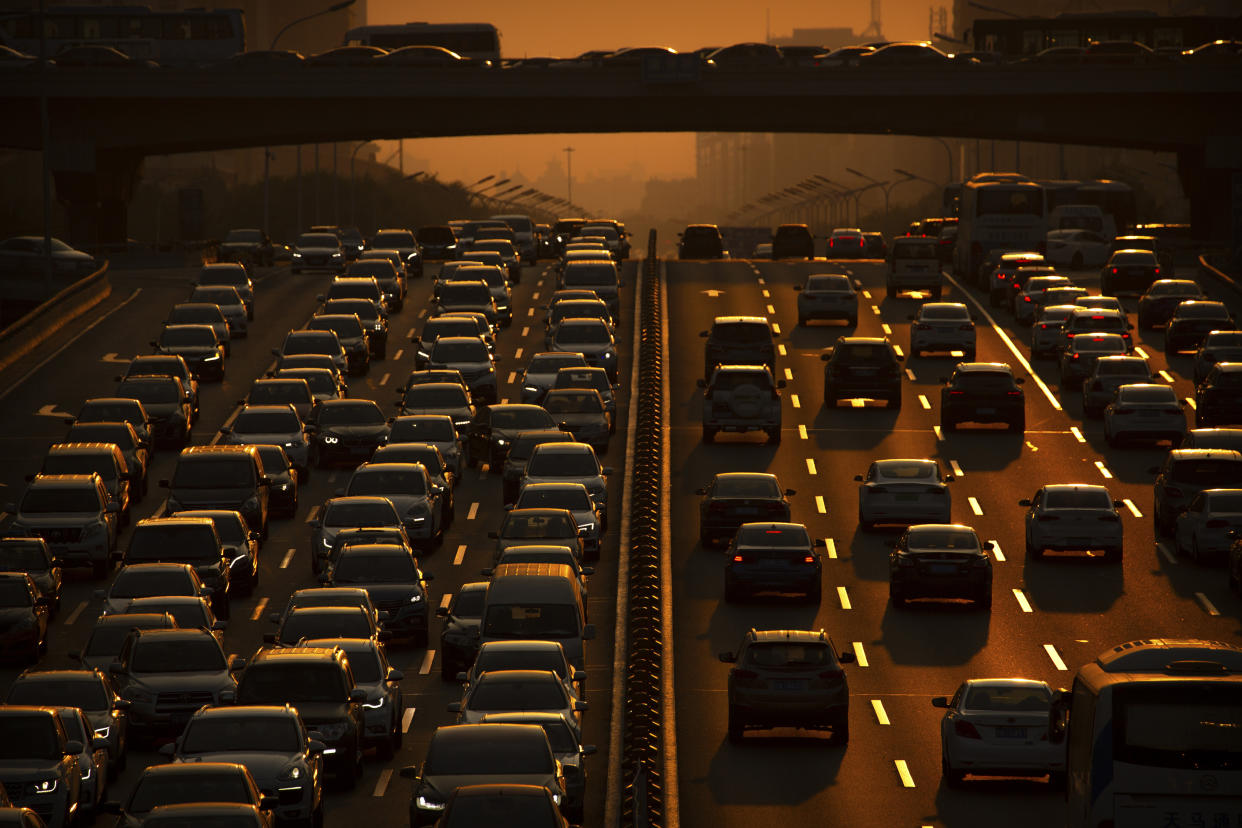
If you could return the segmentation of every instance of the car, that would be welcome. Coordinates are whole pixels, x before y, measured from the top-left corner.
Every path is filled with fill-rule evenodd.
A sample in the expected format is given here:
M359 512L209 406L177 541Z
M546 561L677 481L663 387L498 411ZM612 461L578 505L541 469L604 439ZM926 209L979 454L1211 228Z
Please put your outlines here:
M496 304L488 283L478 278L467 281L463 279L444 283L436 291L434 301L430 312L433 316L453 313L461 311L480 312L484 314L489 324L495 327L499 326L502 315ZM463 276L470 271L464 271Z
M784 522L748 522L742 524L732 538L725 555L724 600L729 603L764 594L801 593L809 603L819 603L822 593L822 562L816 549L827 545L823 539L812 539L804 524Z
M231 335L228 322L219 305L203 302L176 303L171 309L165 321L164 328L186 325L209 325L213 330L219 343L223 346L225 357L231 354Z
M1178 279L1158 279L1151 284L1139 299L1137 311L1137 323L1139 328L1144 330L1167 324L1175 309L1183 301L1207 299L1201 288L1194 280Z
M1216 426L1242 426L1242 361L1236 362L1220 362L1215 365L1196 389L1195 398L1195 427Z
M399 392L397 400L397 409L401 419L410 416L447 416L455 428L463 428L473 420L478 410L474 404L470 393L462 383L450 382L413 384L403 392Z
M159 444L184 447L191 442L194 417L191 397L178 378L170 376L136 376L121 379L113 395L120 398L137 399L142 403L149 417L149 426L153 442Z
M301 605L288 608L281 618L276 633L263 633L263 643L278 648L295 646L303 639L330 637L367 638L377 640L387 640L389 635L379 629L377 613L372 603L370 608L350 603L333 603L325 605ZM326 572L319 577L330 577ZM365 592L361 587L350 587Z
M440 636L441 679L445 681L455 680L459 673L469 668L475 657L478 646L478 633L481 624L488 582L467 582L453 595L448 603L437 608L436 615L444 621Z
M287 705L204 707L193 715L176 741L162 745L160 753L177 764L222 763L235 762L244 766L263 795L278 800L273 810L280 821L304 821L308 824L322 824L322 795L321 770L325 745L306 729L297 709Z
M467 249L459 254L460 259L466 261L473 260L472 253L488 251L498 253L505 272L506 277L510 283L515 285L520 283L522 263L514 242L506 239L482 239L476 238Z
M1165 352L1169 357L1186 350L1198 350L1201 344L1210 332L1221 330L1233 330L1235 326L1232 314L1223 302L1203 300L1186 300L1177 305L1168 321L1165 333Z
M757 316L721 316L715 318L711 329L700 332L700 336L707 339L704 348L704 378L710 378L714 369L721 364L766 365L771 373L775 373L775 344L771 327L766 318Z
M1119 333L1088 332L1077 335L1067 342L1059 356L1059 369L1061 386L1066 389L1081 388L1083 383L1093 372L1096 361L1107 356L1122 356L1130 354L1130 348L1125 338Z
M521 403L539 404L556 379L557 373L561 368L585 368L589 367L585 357L580 351L547 351L532 354L520 378L521 392Z
M249 314L246 303L237 287L230 284L200 284L192 289L187 301L191 303L213 304L219 307L228 325L230 341L247 337L249 329Z
M405 524L390 498L379 496L342 496L328 500L310 524L312 530L311 547L312 573L317 575L321 572L335 541L338 532L347 528L389 527L405 533Z
M480 335L477 323L469 317L452 314L445 314L430 318L426 321L417 337L410 339L413 345L416 369L427 369L432 349L437 339L444 337L478 338ZM494 349L494 342L489 345L489 351Z
M924 237L902 236L893 239L888 251L885 275L886 297L891 299L906 291L928 292L934 301L939 301L943 291L943 282L936 240ZM865 242L860 233L855 236L838 236L839 231L835 231L829 241L829 259L845 255L838 250L842 245L855 251L849 257L859 258L865 255Z
M110 765L106 740L94 735L93 730L81 709L71 706L60 706L56 708L69 740L83 744L83 749L77 758L81 774L81 781L79 792L78 813L81 819L93 819L103 799L106 788L110 781L113 771Z
M833 410L841 399L869 398L885 400L890 408L900 408L902 400L902 372L900 364L904 357L898 354L887 338L877 337L848 336L838 338L833 346L821 353L821 360L826 363L824 370L824 406Z
M16 504L7 504L6 510L15 515L6 532L11 535L42 537L47 543L55 560L63 567L90 567L94 578L104 578L111 566L111 555L116 546L119 529L120 504L111 501L102 479L96 472L88 475L36 475L27 485L25 492Z
M1104 409L1104 427L1106 440L1110 446L1118 447L1126 440L1142 438L1158 441L1169 439L1172 448L1178 448L1187 430L1184 408L1187 402L1178 398L1173 387L1168 385L1147 383L1135 383L1119 385L1112 400Z
M417 278L423 276L423 255L420 243L416 237L415 233L405 228L383 228L376 231L375 235L370 239L368 247L374 250L395 250L400 253L405 270L412 276ZM394 310L400 310L399 306Z
M322 582L329 587L345 586L365 589L381 614L381 627L390 637L410 640L416 648L427 647L430 614L427 584L433 576L422 571L408 546L392 544L353 544L342 549L334 556L330 568L319 576Z
M516 639L490 641L481 645L468 672L460 673L457 678L468 686L478 681L482 674L490 671L529 670L551 671L556 674L571 697L580 698L585 695L586 672L573 668L561 642L548 640Z
M353 315L358 317L364 328L371 358L377 360L386 359L389 330L389 320L373 302L367 299L341 298L327 300L322 307L322 313L326 315Z
M291 274L297 275L309 270L328 270L335 273L342 273L345 266L345 256L339 237L332 233L303 233L298 236L293 245L291 264Z
M56 443L48 447L39 475L68 474L98 474L104 482L109 498L109 503L118 505L119 526L129 525L132 506L127 466L118 446L107 443ZM34 475L28 475L27 481L34 480Z
M388 444L415 443L425 443L435 446L441 453L447 466L452 472L455 483L461 479L463 468L461 445L456 428L468 425L469 421L463 421L459 427L449 415L418 414L397 417L392 424Z
M303 367L283 367L270 374L268 378L277 379L295 379L305 381L310 391L312 399L311 411L315 404L334 399L343 399L348 397L348 389L343 375L337 370L330 357L317 355L287 356L284 361L287 366L297 363L319 362L317 366L307 365ZM309 409L305 415L298 413L305 421L309 416Z
M1098 309L1125 313L1125 309L1121 302L1117 297L1085 294L1076 296L1071 304L1078 307Z
M1187 555L1197 563L1215 562L1227 559L1232 540L1242 534L1242 488L1233 487L1202 490L1191 500L1186 510L1178 515L1175 522L1173 547L1178 555Z
M488 463L491 472L499 473L510 448L518 433L525 431L557 428L556 420L546 410L537 405L508 403L489 406L478 410L474 420L464 427L465 456L467 464L472 468L483 462Z
M762 521L788 522L791 518L790 498L797 493L792 489L782 489L776 476L772 474L749 472L717 473L708 485L695 490L695 494L702 497L699 507L699 535L701 544L707 548L722 539L731 540L740 526L746 523Z
M853 327L858 324L858 295L848 275L837 273L809 274L803 284L794 286L797 295L798 326L805 326L813 319L840 319L845 321L848 326Z
M199 384L185 359L179 355L140 355L131 359L125 374L114 378L118 382L131 377L144 376L167 376L177 378L189 396L193 422L197 422L199 417Z
M1057 266L1065 266L1076 270L1086 267L1098 267L1104 264L1109 254L1109 242L1101 233L1094 230L1074 228L1050 229L1046 235L1047 260Z
M366 691L368 700L362 704L366 730L364 745L375 747L380 759L390 759L402 746L405 709L400 683L404 678L403 672L391 666L384 645L371 639L345 638L306 639L299 643L300 647L339 649L346 655L357 687Z
M310 464L310 443L306 436L303 421L291 403L265 405L259 404L245 404L232 420L232 425L220 428L221 445L279 445L306 480ZM309 396L309 390L304 381L270 379L257 381L271 383L299 383L303 387L292 386L302 400ZM304 390L306 397L301 397Z
M1082 384L1083 404L1084 414L1088 417L1100 417L1121 386L1134 383L1147 383L1155 379L1147 359L1136 355L1115 355L1101 357L1096 360L1091 372Z
M193 762L149 766L139 777L125 802L109 801L100 806L103 813L118 814L117 828L156 825L172 826L185 819L201 822L227 820L229 825L270 825L271 813L279 803L275 795L263 795L245 766L238 763L212 762ZM252 821L257 812L261 821Z
M719 653L720 661L738 665L730 669L728 680L728 738L731 743L740 744L747 729L767 727L793 727L803 729L830 729L833 744L844 745L849 741L849 685L841 665L855 662L854 653L848 650L839 652L824 630L757 630L752 628L743 637L739 650Z
M233 286L243 301L247 321L253 321L255 317L254 298L254 285L245 263L234 261L220 261L213 263L207 263L202 266L194 282L196 286Z
M599 558L603 532L600 510L582 483L531 483L522 487L515 501L505 507L515 509L565 509L571 513L578 528L581 544L580 552L584 560L595 560Z
M1031 355L1033 359L1055 357L1064 343L1063 323L1076 308L1076 305L1045 305L1037 311L1031 327Z
M50 238L50 255L41 236L20 236L6 239L0 243L0 270L30 274L40 273L46 260L50 258L53 271L58 274L82 278L94 272L99 267L96 259L89 254L74 248L54 237Z
M613 468L600 465L594 449L588 444L573 441L572 443L542 443L533 449L520 483L522 487L536 483L548 482L567 483L580 483L586 487L599 512L602 532L607 530L608 498L606 478L613 473Z
M368 330L356 314L336 314L318 313L308 320L306 330L332 331L337 334L338 340L346 353L348 371L355 375L365 375L369 372L371 363L371 349Z
M1210 331L1202 341L1195 357L1193 380L1197 386L1202 383L1216 364L1223 362L1242 362L1242 331L1231 330L1223 331Z
M484 714L480 724L533 724L543 728L555 757L560 764L565 778L565 812L574 824L583 824L586 787L585 757L596 753L596 746L582 744L581 734L576 732L564 715L537 711L510 711ZM549 826L559 826L561 817L547 790L533 786L512 786L521 788L526 796L539 796L545 799L547 804L540 806L540 813L547 813L556 818L543 823ZM446 808L445 824L450 827L458 823L451 822L459 799L476 791L488 790L492 786L468 786L458 789ZM507 814L512 800L503 800ZM510 786L494 786L498 788L506 788Z
M391 310L384 289L374 276L337 276L329 285L326 293L317 295L317 299L325 306L331 301L338 299L358 299L370 302L378 314L385 315Z
M1102 294L1116 296L1127 293L1145 294L1160 277L1161 269L1156 254L1148 250L1132 249L1119 249L1111 253L1100 273L1100 289Z
M227 619L229 615L232 567L212 520L206 517L165 517L143 519L136 525L123 555L118 555L123 567L149 563L183 563L191 566L210 594L213 609L219 617ZM247 566L238 573L248 577Z
M202 629L151 629L131 630L116 660L109 667L108 672L119 696L130 704L127 710L131 737L144 741L163 736L175 736L202 705L219 705L236 686L234 674L244 666L245 660L235 655L227 655L211 631Z
M589 704L568 690L562 677L556 671L545 669L490 669L479 673L464 688L462 700L447 705L448 712L458 713L457 724L479 724L486 715L494 713L515 712L542 712L560 715L569 723L577 738L581 739L581 713L589 709Z
M269 236L260 229L247 228L229 230L222 241L217 246L217 257L220 262L238 262L246 265L272 267L275 259L275 251Z
M863 232L865 244L864 258L883 259L887 257L888 247L888 242L882 232ZM953 225L951 235L955 238L957 230ZM943 248L942 251L942 263L948 261L943 258ZM951 252L951 238L949 246ZM943 247L943 240L941 246Z
M50 625L50 612L51 600L40 592L30 575L23 572L0 572L0 658L10 658L15 657L34 665L47 650Z
M702 438L705 443L712 443L720 431L743 433L754 430L765 431L770 444L780 443L782 418L780 390L785 384L785 380L774 381L768 366L761 364L717 364L709 379L696 381L702 392Z
M1235 450L1242 453L1242 428L1195 428L1188 431L1181 447L1185 449L1194 448L1209 448Z
M1093 308L1078 308L1069 315L1062 325L1063 347L1067 347L1072 339L1080 334L1111 333L1121 336L1127 347L1129 353L1133 353L1134 345L1130 331L1134 328L1128 321L1124 311Z
M976 333L974 320L966 306L961 303L933 302L922 304L916 314L910 315L910 352L912 356L920 356L927 352L947 351L951 353L957 351L963 352L966 361L974 361L976 352Z
M288 518L293 516L297 511L299 483L309 481L309 471L295 468L282 446L259 443L256 447L263 463L264 473L269 479L269 516Z
M615 335L615 322L607 303L602 298L560 298L555 303L545 306L545 348L555 336L555 329L562 320L573 318L589 318L600 319L609 325L611 330Z
M532 545L547 546L563 546L571 549L578 559L585 559L585 551L577 521L568 509L539 507L507 510L498 531L488 533L488 537L496 541L493 559L494 566L498 563L507 549Z
M1048 288L1040 296L1033 300L1035 307L1035 314L1044 304L1057 305L1071 304L1078 305L1079 301L1093 302L1096 298L1091 296L1086 288L1073 285L1062 285ZM1111 304L1119 305L1120 301L1113 297L1107 297ZM1025 324L1030 324L1033 317L1028 318L1024 317ZM1119 307L1112 307L1107 310L1124 311ZM1025 315L1027 311L1020 309L1019 313Z
M588 366L604 368L612 382L616 382L619 368L616 341L610 324L599 318L566 318L558 323L548 347L552 352L564 352L583 355Z
M1021 267L1046 265L1046 258L1042 253L1031 251L1007 251L1002 248L995 248L979 268L976 280L977 284L987 290L990 306L1001 307L1012 302L1012 297L1022 288L1018 273Z
M905 607L912 598L966 599L982 610L991 610L993 573L989 552L993 547L992 541L981 542L973 528L962 524L940 523L910 525L896 541L889 556L889 598L894 607Z
M160 486L168 490L166 512L174 512L189 509L227 509L239 511L249 527L259 532L262 539L266 541L269 525L271 480L266 474L257 448L253 445L217 445L193 446L183 449L179 455L171 478L158 481Z
M301 330L288 331L280 347L272 349L272 353L276 358L276 369L292 367L288 361L290 357L306 355L320 355L330 357L335 370L342 374L348 370L348 356L336 333L330 330Z
M0 784L8 793L7 798L15 808L29 809L36 817L19 823L24 828L39 826L54 828L69 828L74 825L79 803L82 771L78 758L87 747L83 743L69 738L57 709L50 706L0 706L0 731L6 735L0 742Z
M496 311L496 318L489 317L489 322L495 326L506 327L512 324L512 295L508 277L500 254L493 251L462 252L459 263L462 269L456 273L455 278L471 281L475 280L482 281L487 287ZM462 310L487 313L484 307L469 307L455 308L444 305L442 312ZM444 288L436 295L443 298ZM476 260L480 261L478 265L472 264Z
M723 241L717 226L712 224L693 224L687 226L683 232L679 234L678 251L678 259L682 260L699 259L721 259L727 257Z
M591 444L599 454L606 452L610 436L614 430L612 419L599 392L592 388L562 388L548 390L541 404L559 423L560 428L569 431L577 441Z
M444 490L432 482L426 468L418 463L381 463L368 461L357 466L346 484L345 496L360 496L383 497L389 499L402 517L407 536L412 541L420 542L424 548L434 548L442 542L444 529L443 518L444 512L442 500Z
M457 248L457 239L449 225L425 225L414 231L425 260L438 260L445 261L455 259Z
M54 619L60 608L63 582L62 570L44 539L37 537L2 537L0 541L0 572L23 573L31 578L39 594L48 600L49 616Z
M526 464L536 446L546 443L576 442L573 435L560 429L536 429L519 432L513 440L505 459L502 471L502 503L511 503L516 501L522 478L525 474Z
M252 384L246 398L236 401L244 409L254 407L257 411L259 406L291 406L301 422L309 415L316 401L308 383L304 378L258 378ZM283 444L284 440L274 440L268 441L252 440L248 442L267 442L278 445ZM297 449L297 446L290 446L291 451ZM302 434L300 425L297 434ZM301 466L305 465L304 457Z
M1025 546L1027 559L1040 560L1046 551L1103 551L1105 562L1121 564L1123 554L1123 526L1119 510L1123 501L1113 500L1105 486L1081 484L1049 484L1039 488L1033 497L1019 500L1018 505L1026 507L1025 524Z
M805 224L782 224L776 228L772 236L771 259L776 260L790 258L814 259L814 238Z
M171 518L207 519L212 522L229 569L229 588L249 597L258 585L259 575L259 551L260 533L250 529L240 512L233 510L189 510L169 514Z
M1242 595L1242 533L1235 532L1227 555L1226 568L1228 574L1227 578L1230 589L1237 595Z
M87 668L105 671L117 657L131 629L172 628L178 626L172 615L165 612L127 612L101 616L96 619L83 649L68 652L69 658L80 663ZM124 764L122 755L120 765Z
M1015 286L1011 302L1011 308L1016 320L1022 324L1031 324L1042 303L1043 294L1052 288L1072 287L1070 280L1064 276L1044 273L1044 269L1026 271L1024 267L1019 267L1010 282L1011 286ZM1065 304L1062 302L1050 302L1047 304Z
M827 259L862 258L867 255L867 245L866 240L861 230L857 228L837 228L832 230L828 237L825 251ZM890 247L890 255L892 251Z
M205 586L192 565L185 563L135 563L121 568L107 590L99 589L95 591L95 597L104 599L101 615L117 614L127 612L134 599L153 596L166 596L210 597L211 591Z
M1015 377L1009 364L989 362L962 362L957 364L951 376L941 380L945 383L940 394L940 424L944 432L955 432L961 422L984 423L1006 423L1008 430L1022 434L1025 430L1025 398L1021 386L1025 378Z
M64 438L65 443L108 443L117 445L125 461L129 483L131 503L141 502L148 488L147 472L150 461L150 444L142 441L131 423L121 420L114 422L74 422Z
M84 744L106 751L109 765L120 770L125 768L125 756L128 745L128 703L119 697L107 675L98 668L67 670L27 669L12 682L5 698L5 705L41 705L79 709L88 724L90 737Z
M210 325L192 324L166 325L161 331L159 338L150 343L157 355L181 357L187 363L196 379L223 381L225 370L224 359L226 355L225 345Z
M865 475L856 475L854 479L859 483L858 523L860 528L866 530L880 523L910 524L933 520L946 524L951 523L951 495L947 485L954 480L953 474L941 474L937 461L928 459L886 459L872 462Z
M494 365L501 360L490 352L485 341L477 335L465 336L439 336L430 348L425 367L431 369L453 369L459 371L472 399L484 403L495 403L498 399L498 381Z
M388 442L389 424L376 402L365 399L327 400L314 408L305 428L311 441L311 452L315 465L324 468L336 463L365 460L371 456L376 448Z
M951 697L933 697L932 706L945 711L940 728L942 778L949 788L960 788L967 776L1041 776L1049 773L1052 788L1064 787L1066 777L1066 753L1064 745L1052 742L1048 737L1048 725L1054 698L1052 689L1043 681L1015 678L981 678L964 681Z

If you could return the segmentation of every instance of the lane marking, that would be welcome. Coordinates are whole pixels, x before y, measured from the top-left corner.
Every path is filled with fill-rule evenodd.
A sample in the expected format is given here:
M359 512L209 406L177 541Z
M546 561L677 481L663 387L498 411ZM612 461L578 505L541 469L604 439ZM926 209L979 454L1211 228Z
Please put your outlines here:
M782 332L778 323L772 323L771 326L774 333L778 335Z
M893 346L894 350L898 357L904 357L904 353L900 345L894 344Z
M852 608L847 589L845 586L838 586L837 591L842 610L851 610Z
M999 541L992 540L993 546L992 552L998 562L1006 562L1006 558L1003 552Z
M535 291L532 295L532 300L538 300L540 297L540 293L539 291Z
M1192 411L1193 410L1197 410L1197 404L1194 397L1188 397L1184 399Z
M793 374L790 368L786 367L784 370L785 378L788 382L793 380Z
M1112 473L1108 470L1103 461L1098 461L1098 460L1093 462L1097 469L1105 479L1112 479L1113 477Z
M40 416L46 416L64 419L72 419L73 415L68 412L60 411L56 409L55 404L49 404L42 407L35 413Z
M478 512L479 503L476 501L471 504L468 511L467 520L475 520Z
M778 352L780 356L787 356L787 347L783 344L778 344Z
M965 476L965 474L957 460L950 460L950 465L953 472L956 478L961 478Z
M826 514L826 505L824 499L822 495L816 495L815 499L817 511L820 514Z
M449 593L445 592L442 596L440 603L440 608L448 608L451 603L453 593Z
M407 332L407 338L412 340L415 338L416 330L413 326Z
M394 360L399 360L403 357L404 353L404 349L398 349L394 355Z
M122 364L128 364L131 360L125 357L121 357L115 352L109 352L100 359L100 362Z
M872 295L869 290L864 290L862 291L864 298L868 299L872 299Z
M461 565L467 549L467 544L460 544L457 548L453 563L456 566Z
M878 723L880 726L887 726L891 724L881 699L872 699L871 704Z
M791 403L793 408L800 408L800 399L799 395L795 394L791 394Z
M516 371L511 371L508 376L507 383L510 384L514 383L516 379Z
M757 284L765 285L766 283L765 279L761 276L757 279ZM758 272L757 270L756 268L756 272Z
M419 675L427 675L430 673L433 661L436 653L436 649L429 649L425 652L419 671Z
M1209 616L1219 616L1220 614L1217 609L1204 593L1200 592L1196 592L1195 597Z
M817 471L815 461L811 458L806 458L806 463L807 469L809 474L813 476L817 475Z
M1140 357L1144 359L1150 358L1143 348L1140 346L1134 349L1135 354Z
M1024 443L1032 452L1036 452L1040 449L1030 441L1025 439Z
M862 642L858 641L852 643L857 665L864 668L869 666L864 647Z
M278 567L283 569L288 568L296 552L296 548L291 547L287 550Z
M1122 501L1134 517L1142 519L1143 515L1132 499L1127 498Z
M531 308L528 308L527 316L529 317L533 317L534 315L534 307L529 307Z
M528 336L530 332L530 327L523 327L522 329L521 336L524 338Z
M806 427L804 424L798 424L798 432L800 439L804 440L808 439L808 435Z
M427 310L428 309L424 308L419 310L418 317L419 319L423 319L427 317Z
M882 329L883 333L887 336L892 336L892 329L888 323L882 323Z
M921 406L926 410L930 410L931 407L930 402L925 395L920 394L919 399Z
M944 437L940 426L938 425L933 426L933 431L938 442L939 441L943 441Z
M524 348L518 347L515 352L514 357L516 360L520 360L522 357L524 352Z
M1166 542L1160 541L1156 543L1158 549L1170 564L1177 565L1178 561L1176 556L1169 548Z
M983 511L976 497L970 496L968 498L968 502L975 516L983 516Z
M68 626L73 626L87 606L87 601L84 600L79 602L79 603L70 614L66 618L64 623Z
M907 788L914 788L915 784L905 760L895 760L895 765L903 786Z
M320 510L320 506L316 506L311 509L306 518L304 522L307 524L313 523L316 519Z
M371 796L376 797L383 797L393 774L393 768L384 768L380 773Z
M268 603L268 597L260 597L251 613L250 620L255 621L260 619Z
M1015 587L1012 591L1023 613L1032 613L1033 610L1027 598L1022 590Z
M1162 369L1158 371L1161 378L1166 382L1171 384L1175 382L1173 376L1169 374L1167 370Z
M837 559L838 556L834 538L825 538L825 544L827 557L831 559Z
M1057 671L1067 671L1067 667L1056 649L1051 643L1044 644L1044 650L1048 655Z
M1077 442L1082 443L1086 442L1085 438L1077 426L1071 426L1070 431L1075 438Z
M770 292L766 288L761 291L763 298L770 298Z
M905 371L907 378L912 382L916 381L916 377L912 369L907 368Z
M386 385L390 378L390 373L384 373L378 383L378 385L382 386Z
M879 316L882 314L878 306L874 305L871 305L871 309L874 315Z

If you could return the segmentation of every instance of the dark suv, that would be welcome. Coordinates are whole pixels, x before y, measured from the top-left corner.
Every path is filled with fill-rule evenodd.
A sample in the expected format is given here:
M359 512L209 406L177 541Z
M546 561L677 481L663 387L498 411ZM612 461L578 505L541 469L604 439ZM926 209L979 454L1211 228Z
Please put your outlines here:
M839 653L825 631L781 630L752 630L744 636L739 652L721 652L720 661L738 665L730 670L728 681L728 737L731 742L740 744L747 728L793 727L807 729L831 729L833 743L843 745L849 740L849 696L848 683L841 665L854 662L854 654L848 650Z
M1207 489L1235 486L1242 477L1242 453L1230 450L1212 449L1178 449L1169 451L1162 465L1150 468L1148 472L1157 475L1154 485L1154 503L1153 516L1156 535L1172 535L1176 526L1177 516L1185 511L1196 495Z
M861 398L886 400L890 408L899 409L902 404L902 371L899 363L903 358L886 338L852 336L838 338L835 345L821 354L821 359L827 363L824 370L824 406L833 409L841 399Z
M772 260L787 258L799 258L814 259L814 240L806 225L802 224L785 224L778 227L772 237Z
M231 576L230 561L226 558L222 542L211 519L204 517L171 517L143 519L135 527L124 555L117 554L123 566L138 563L169 562L190 564L203 582L211 591L211 602L214 613L221 619L229 619Z
M78 758L85 746L81 742L70 740L58 712L53 707L7 706L0 707L0 732L5 736L0 741L0 790L7 791L7 800L16 808L28 808L38 815L40 821L24 822L20 825L47 825L53 828L66 828L74 823L75 811L78 805L81 771Z
M226 509L240 512L248 525L266 539L268 532L269 503L271 480L266 476L258 448L252 445L210 445L185 448L180 452L171 480L160 480L159 485L169 490L166 512L171 513L193 509Z
M700 333L706 340L704 352L704 378L709 380L715 367L720 364L731 364L766 365L774 377L776 373L775 360L775 347L771 328L766 318L755 316L723 316L715 318L711 329Z
M946 432L956 431L960 422L988 423L997 422L1006 423L1011 431L1025 433L1025 400L1021 385L1025 379L1014 376L1010 367L1004 363L962 362L957 365L951 377L941 380L946 384L941 390L941 427Z
M678 249L678 258L683 260L690 259L723 259L725 253L722 239L718 227L711 224L689 224L681 234Z

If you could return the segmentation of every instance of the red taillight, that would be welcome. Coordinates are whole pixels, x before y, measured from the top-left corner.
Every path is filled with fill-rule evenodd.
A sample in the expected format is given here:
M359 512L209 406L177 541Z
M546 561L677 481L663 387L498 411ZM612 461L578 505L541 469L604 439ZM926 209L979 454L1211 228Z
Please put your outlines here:
M1023 300L1028 303L1029 303L1033 300L1032 299L1030 295L1023 295Z
M972 723L961 719L955 719L954 724L954 730L957 735L965 738L976 739L981 739L980 734Z
M1072 361L1076 361L1080 359L1080 354L1076 353L1072 355L1071 359Z
M1224 528L1229 526L1229 521L1222 519L1211 519L1206 522L1206 528Z
M1154 271L1155 274L1158 275L1160 274L1161 270L1159 266L1157 266Z
M995 274L997 279L1003 281L1007 279L1007 275L1003 273L997 273L999 274Z
M814 564L815 560L814 556L805 556L803 562L807 564Z
M734 555L732 559L733 563L741 563L745 561L745 557L741 555Z
M1110 272L1115 275L1116 274L1118 274L1119 270L1118 268L1114 267L1112 267Z
M834 247L836 242L836 239L830 239L830 247Z
M950 391L949 394L950 397L961 397L965 395L965 391L958 391Z
M1007 396L1012 397L1017 397L1021 396L1022 392L1016 389L1007 391Z

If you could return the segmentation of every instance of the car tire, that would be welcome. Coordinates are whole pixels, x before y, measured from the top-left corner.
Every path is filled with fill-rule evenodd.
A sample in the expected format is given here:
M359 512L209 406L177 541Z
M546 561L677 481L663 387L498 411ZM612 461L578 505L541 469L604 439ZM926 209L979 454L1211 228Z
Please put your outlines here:
M766 430L768 438L768 443L772 445L780 445L782 437L780 426L775 428Z
M728 709L728 721L727 725L728 737L729 742L735 744L742 744L744 737L745 725L739 714L731 704Z
M832 724L832 730L830 744L837 746L844 746L848 744L849 738L849 731L848 710L837 715Z
M907 599L902 591L897 588L890 581L889 592L889 598L892 605L896 608L903 608L907 606Z
M962 787L964 782L965 772L952 768L946 759L942 757L942 777L947 788L957 789Z
M702 429L702 442L709 444L714 442L717 430L704 425Z
M953 419L942 418L941 428L946 433L952 433L957 431L957 422Z

